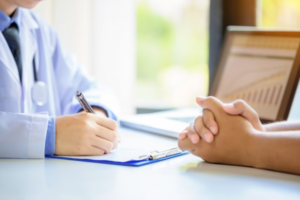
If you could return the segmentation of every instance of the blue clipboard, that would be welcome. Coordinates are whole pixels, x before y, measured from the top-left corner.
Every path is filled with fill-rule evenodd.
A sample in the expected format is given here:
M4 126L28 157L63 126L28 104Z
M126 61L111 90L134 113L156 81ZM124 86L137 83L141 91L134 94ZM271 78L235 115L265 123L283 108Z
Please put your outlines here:
M142 166L153 163L158 162L176 157L188 154L190 152L184 151L180 152L182 153L175 154L160 158L152 160L132 160L124 162L120 162L105 160L100 160L84 159L80 159L64 157L50 156L46 156L46 158L50 158L68 160L78 161L87 162L97 163L106 164L120 165L129 166L136 166L134 167Z

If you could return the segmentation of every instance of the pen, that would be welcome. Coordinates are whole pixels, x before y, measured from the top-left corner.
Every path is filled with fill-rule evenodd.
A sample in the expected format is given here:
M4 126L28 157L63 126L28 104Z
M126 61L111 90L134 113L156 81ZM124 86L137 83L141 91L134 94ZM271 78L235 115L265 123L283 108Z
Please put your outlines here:
M77 91L76 93L76 97L78 101L82 107L87 113L91 113L96 114L95 112L87 101L83 95L80 91Z
M92 108L85 98L83 94L79 91L76 92L76 97L78 101L82 107L85 111L85 112L90 113L96 114L96 113ZM116 129L116 134L117 132L119 142L121 141L120 138L119 134L118 136L118 132Z

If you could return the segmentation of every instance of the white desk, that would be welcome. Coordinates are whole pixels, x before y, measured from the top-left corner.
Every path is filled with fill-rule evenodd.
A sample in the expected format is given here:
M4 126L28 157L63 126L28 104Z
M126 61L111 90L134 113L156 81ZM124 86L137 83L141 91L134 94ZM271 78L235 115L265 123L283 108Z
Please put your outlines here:
M129 199L127 200L160 199L166 200L173 199L183 199L187 200L198 199L262 199L266 200L273 199L286 199L290 200L295 199L300 200L300 176L276 172L243 167L219 165L206 163L199 158L189 155L188 155L140 167L131 167L62 160L51 159L39 160L0 159L0 200L26 199L30 200L63 199L78 200L76 199L118 200ZM123 137L123 142L130 142L135 143L140 140L141 145L147 145L151 144L173 146L177 144L177 140L170 138L121 128L120 132Z

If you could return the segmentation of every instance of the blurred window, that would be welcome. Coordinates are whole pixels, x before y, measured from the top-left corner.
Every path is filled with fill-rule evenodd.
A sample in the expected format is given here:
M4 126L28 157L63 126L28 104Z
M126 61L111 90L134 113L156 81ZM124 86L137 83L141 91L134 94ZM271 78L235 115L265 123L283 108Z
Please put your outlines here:
M136 107L162 108L175 108L195 105L195 97L198 95L206 95L208 90L208 68L207 64L208 56L208 22L209 0L137 0L137 58L136 101Z
M260 8L260 12L258 12L258 25L262 27L270 27L291 28L300 28L300 1L298 0L258 0L258 4Z

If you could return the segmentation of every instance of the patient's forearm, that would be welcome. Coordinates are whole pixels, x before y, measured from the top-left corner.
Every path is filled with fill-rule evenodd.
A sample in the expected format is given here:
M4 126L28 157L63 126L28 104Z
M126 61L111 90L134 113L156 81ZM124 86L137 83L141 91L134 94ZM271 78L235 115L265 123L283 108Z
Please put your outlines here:
M287 131L300 130L300 121L284 121L282 122L277 122L269 124L267 124L263 125L265 129L267 132L282 131Z
M272 132L257 134L254 141L253 145L253 155L254 167L286 172L300 174L300 131L287 131L283 132Z

